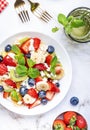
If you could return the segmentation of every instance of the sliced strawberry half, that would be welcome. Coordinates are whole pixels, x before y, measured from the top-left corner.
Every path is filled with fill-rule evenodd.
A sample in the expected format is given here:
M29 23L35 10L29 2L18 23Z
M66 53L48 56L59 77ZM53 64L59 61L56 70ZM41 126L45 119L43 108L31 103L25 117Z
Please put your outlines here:
M48 90L55 92L56 93L60 92L60 90L53 82L49 81L48 82L50 89Z
M46 93L46 97L48 100L52 100L55 94L55 92L51 91L48 90Z
M10 94L10 92L3 92L3 98L8 98Z
M41 104L41 100L39 99L37 99L33 104L29 104L28 107L29 108L31 109L32 108Z
M33 45L35 50L38 50L39 46L40 48L40 44L41 40L38 38L33 38L34 42Z
M46 64L40 63L38 64L36 64L32 67L36 68L41 71L46 70L48 68L44 65Z
M8 71L7 66L5 64L1 63L0 64L0 75L3 75L7 73Z
M8 79L4 80L5 83L10 86L14 88L16 88L16 83L10 79Z
M3 63L7 66L11 66L15 67L16 66L16 62L13 58L8 55L6 55L3 59Z
M28 40L22 44L20 48L23 53L28 54L29 52L30 40L31 39Z
M35 78L35 81L36 83L42 81L43 80L41 76L37 76L39 77Z
M52 59L52 55L48 55L46 58L46 61L45 61L48 65L49 66L50 66Z
M38 98L38 94L36 90L34 88L30 88L29 90L28 88L27 94L31 95L30 96L34 98Z

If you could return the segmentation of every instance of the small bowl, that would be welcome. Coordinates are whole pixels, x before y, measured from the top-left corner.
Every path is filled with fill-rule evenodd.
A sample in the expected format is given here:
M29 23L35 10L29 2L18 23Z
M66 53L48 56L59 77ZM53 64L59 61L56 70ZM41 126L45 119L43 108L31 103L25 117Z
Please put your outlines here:
M67 17L69 16L80 17L83 15L83 19L85 22L86 23L85 26L80 27L78 28L74 28L71 33L72 34L67 34L65 30L64 30L67 37L74 41L81 43L83 43L90 42L90 8L84 7L80 7L76 8L69 13Z
M52 126L52 130L58 130L60 129L58 128L63 128L59 130L74 130L74 129L76 130L77 130L79 127L80 129L81 130L88 130L88 127L86 119L79 113L75 111L66 111L57 116L53 122Z

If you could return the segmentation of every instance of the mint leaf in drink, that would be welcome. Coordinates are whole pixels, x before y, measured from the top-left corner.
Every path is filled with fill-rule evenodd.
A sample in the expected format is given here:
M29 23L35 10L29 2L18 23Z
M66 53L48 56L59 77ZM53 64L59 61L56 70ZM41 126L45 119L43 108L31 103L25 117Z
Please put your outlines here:
M67 18L68 22L70 22L75 18L72 16L68 16Z
M58 17L58 22L62 24L64 26L66 26L68 23L67 17L63 14L59 14Z
M23 65L18 65L16 68L16 73L21 76L26 76L27 75L27 71L28 71L27 67L26 67Z
M75 28L77 28L85 25L84 21L81 19L76 19L74 18L71 23L71 26Z
M69 25L65 27L65 30L67 34L70 34L72 30L72 26L70 25Z
M54 27L53 29L52 27L52 32L54 33L60 29L58 27Z

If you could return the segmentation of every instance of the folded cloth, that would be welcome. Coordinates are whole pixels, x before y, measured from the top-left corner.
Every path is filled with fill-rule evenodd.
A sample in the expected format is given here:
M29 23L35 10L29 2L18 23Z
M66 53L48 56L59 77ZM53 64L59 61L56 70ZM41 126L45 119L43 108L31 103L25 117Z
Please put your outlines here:
M0 0L0 13L3 11L8 4L9 3L5 0Z

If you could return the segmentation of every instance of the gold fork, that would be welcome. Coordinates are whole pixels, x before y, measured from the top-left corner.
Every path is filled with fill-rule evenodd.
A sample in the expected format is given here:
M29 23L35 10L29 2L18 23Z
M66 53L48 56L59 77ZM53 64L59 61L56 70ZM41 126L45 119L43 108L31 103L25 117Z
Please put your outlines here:
M42 9L41 8L39 3L37 2L33 2L30 0L27 1L30 3L31 7L32 8L30 8L32 13L34 13L34 15L35 15L40 19L47 23L48 22L52 19L52 16L46 11Z
M23 23L27 21L30 21L30 18L28 12L25 8L25 2L22 0L16 0L16 2L14 4L14 8L15 8L18 15Z

